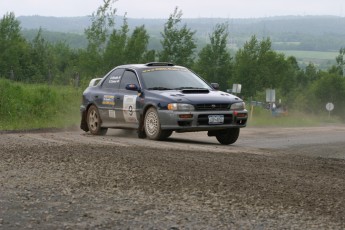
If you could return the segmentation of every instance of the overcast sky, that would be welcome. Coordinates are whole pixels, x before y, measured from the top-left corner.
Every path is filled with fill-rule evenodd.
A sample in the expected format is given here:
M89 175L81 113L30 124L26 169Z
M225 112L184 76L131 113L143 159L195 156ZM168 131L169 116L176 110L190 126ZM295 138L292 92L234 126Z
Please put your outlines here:
M177 5L183 12L183 18L213 17L234 18L249 18L266 17L286 15L331 15L345 17L345 0L119 0L113 5L117 10L117 14L123 16L126 11L128 18L168 18ZM33 15L66 17L91 15L99 6L103 4L103 0L0 0L0 12L1 18L8 12L14 12L16 16L28 16Z

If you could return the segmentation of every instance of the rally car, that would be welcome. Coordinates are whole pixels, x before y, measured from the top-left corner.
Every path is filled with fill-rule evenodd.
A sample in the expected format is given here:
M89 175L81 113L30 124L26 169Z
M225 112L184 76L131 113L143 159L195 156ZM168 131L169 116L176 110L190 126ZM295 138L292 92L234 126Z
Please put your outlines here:
M136 129L140 138L148 138L154 140L162 140L167 138L174 132L185 132L208 131L208 136L215 136L219 143L227 145L237 141L241 128L246 126L248 115L244 102L239 97L218 90L218 83L209 84L192 71L184 67L168 63L152 62L154 63L122 65L114 68L102 78L91 79L89 87L83 92L81 110L81 129L95 135L105 135L108 128L131 129Z

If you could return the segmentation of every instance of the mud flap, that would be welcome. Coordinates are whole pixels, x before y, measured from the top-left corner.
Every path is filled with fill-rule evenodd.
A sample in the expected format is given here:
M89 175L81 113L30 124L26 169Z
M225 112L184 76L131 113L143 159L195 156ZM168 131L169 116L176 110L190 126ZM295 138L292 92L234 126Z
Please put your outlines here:
M83 113L82 111L81 122L80 127L83 131L88 132L89 130L86 119L87 114L85 110Z

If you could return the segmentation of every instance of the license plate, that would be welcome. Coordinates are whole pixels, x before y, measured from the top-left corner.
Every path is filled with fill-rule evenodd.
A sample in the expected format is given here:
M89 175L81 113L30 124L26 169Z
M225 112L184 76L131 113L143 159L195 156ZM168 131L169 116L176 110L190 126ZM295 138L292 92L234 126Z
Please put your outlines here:
M209 124L223 124L224 122L224 116L222 115L210 115L208 116L209 122Z

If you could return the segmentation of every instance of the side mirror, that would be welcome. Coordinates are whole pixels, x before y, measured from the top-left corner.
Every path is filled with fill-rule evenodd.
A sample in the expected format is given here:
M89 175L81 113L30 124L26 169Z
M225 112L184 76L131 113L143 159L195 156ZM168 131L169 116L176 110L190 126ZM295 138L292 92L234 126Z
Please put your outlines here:
M219 84L217 83L211 83L211 86L214 88L212 89L219 90Z
M137 91L139 91L139 87L135 84L127 84L126 86L126 90Z

